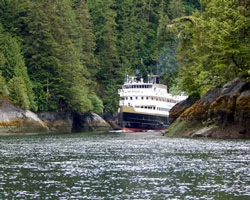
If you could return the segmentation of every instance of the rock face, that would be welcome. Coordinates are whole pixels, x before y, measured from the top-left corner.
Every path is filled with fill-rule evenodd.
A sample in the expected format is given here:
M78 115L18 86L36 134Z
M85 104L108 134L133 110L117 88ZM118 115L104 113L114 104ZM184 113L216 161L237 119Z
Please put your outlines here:
M198 99L199 98L189 98L191 97L187 98L187 99L180 102L174 106L171 110L169 114L169 121L171 125L181 114L182 113L188 108L192 106Z
M113 130L119 130L123 129L118 125L118 114L104 113L103 116L102 116L104 120L108 123L109 123L109 124Z
M232 81L224 85L224 86L212 89L205 94L204 96L189 107L185 109L182 109L183 105L182 104L176 105L176 107L170 111L170 116L173 115L176 120L171 125L168 131L170 136L199 137L231 138L250 138L250 125L249 127L250 119L250 83L243 80L239 78L237 78ZM176 114L176 110L179 110L179 117L177 118Z
M43 112L38 114L39 117L44 123L48 128L50 133L71 133L72 129L72 122L73 124L72 118L72 114L68 112L61 112L63 113L57 112Z
M48 129L44 123L40 120L36 114L30 111L24 110L17 108L11 104L8 100L2 97L1 96L0 105L0 134L13 133L47 133Z
M72 131L75 132L95 131L107 131L111 129L111 126L103 119L98 115L94 113L90 113L80 114L75 113L73 116L73 124Z
M110 125L98 115L93 113L77 114L72 114L69 112L65 112L61 113L57 112L45 112L36 114L30 111L21 109L16 107L3 97L0 96L0 135L13 134L41 133L69 133L73 132L94 131L106 131L111 129Z

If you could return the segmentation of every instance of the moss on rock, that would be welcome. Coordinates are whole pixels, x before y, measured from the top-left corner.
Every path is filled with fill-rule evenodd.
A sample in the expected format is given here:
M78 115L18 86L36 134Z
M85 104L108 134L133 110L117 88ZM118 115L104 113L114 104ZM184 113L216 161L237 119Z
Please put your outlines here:
M209 91L201 98L179 115L178 119L169 127L168 132L168 136L197 137L205 137L228 138L250 138L250 127L248 126L250 122L250 83L246 82L238 78L230 82L219 88L214 88ZM170 110L170 116L172 111Z

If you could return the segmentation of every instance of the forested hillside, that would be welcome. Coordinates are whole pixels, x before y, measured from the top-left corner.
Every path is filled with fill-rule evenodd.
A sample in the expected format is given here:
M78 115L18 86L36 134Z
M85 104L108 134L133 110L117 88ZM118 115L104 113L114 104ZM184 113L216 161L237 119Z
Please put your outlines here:
M123 81L125 74L134 74L136 70L141 76L145 76L149 73L156 73L162 75L162 81L174 89L186 90L191 94L201 94L210 87L223 83L237 76L248 74L250 58L249 35L249 0L230 0L226 1L218 0L203 1L197 0L62 0L0 0L0 91L2 95L7 97L18 106L36 111L71 111L82 112L93 111L98 113L107 112L116 113L118 101L117 90Z
M204 0L203 6L200 11L196 12L191 16L180 18L173 21L180 31L180 36L181 40L178 54L181 67L179 78L179 83L181 83L181 88L191 94L203 94L212 87L222 85L236 77L243 77L249 79L250 71L250 0L229 0L225 1L221 0Z

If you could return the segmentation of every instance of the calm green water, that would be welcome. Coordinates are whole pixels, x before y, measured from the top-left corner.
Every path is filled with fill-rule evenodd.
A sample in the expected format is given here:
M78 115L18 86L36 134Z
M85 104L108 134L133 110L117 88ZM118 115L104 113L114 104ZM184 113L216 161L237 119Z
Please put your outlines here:
M89 199L93 200L110 199L153 199L157 200L166 199L250 199L250 140L239 140L175 139L164 137L156 133L82 133L84 134L58 135L14 136L0 136L0 199Z

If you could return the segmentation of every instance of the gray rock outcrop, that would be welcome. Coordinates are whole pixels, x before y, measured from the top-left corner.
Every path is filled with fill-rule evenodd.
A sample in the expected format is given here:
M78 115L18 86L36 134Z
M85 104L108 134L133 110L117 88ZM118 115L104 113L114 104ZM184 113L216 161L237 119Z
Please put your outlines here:
M36 114L28 110L24 110L16 107L12 104L6 99L2 97L1 96L0 107L0 134L11 133L46 133L48 132L48 128L39 118Z
M73 121L72 120L72 114L69 112L40 112L42 113L38 113L38 116L48 128L50 133L71 133L72 129L72 125Z
M198 100L188 108L183 110L181 104L179 110L183 111L179 112L179 116L170 126L168 131L170 136L195 137L203 137L226 138L250 138L250 125L249 127L250 119L250 83L243 80L239 78L237 78L232 81L220 87L212 89L205 94L202 98ZM179 105L176 105L175 110L170 110L170 115L174 113L171 112L175 112Z
M72 131L75 132L94 131L107 131L111 129L111 126L102 118L97 114L93 113L89 112L91 113L77 114L76 112L73 116L73 124Z

